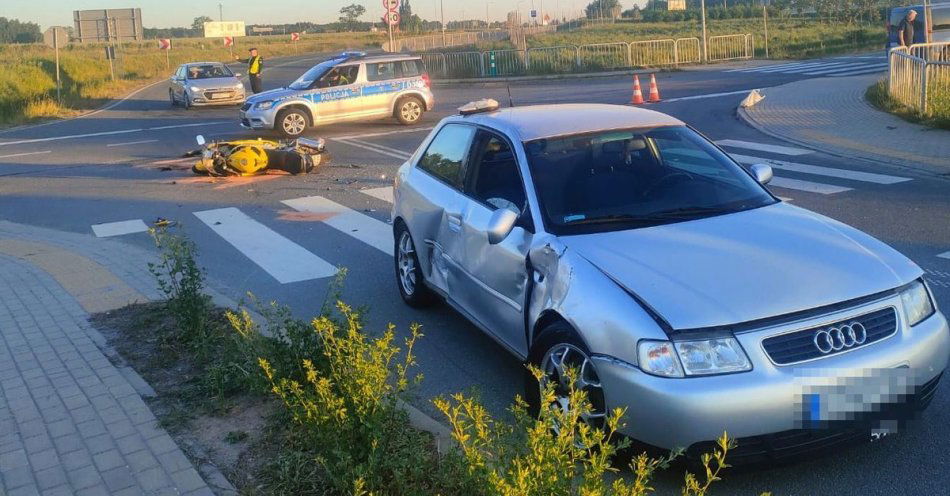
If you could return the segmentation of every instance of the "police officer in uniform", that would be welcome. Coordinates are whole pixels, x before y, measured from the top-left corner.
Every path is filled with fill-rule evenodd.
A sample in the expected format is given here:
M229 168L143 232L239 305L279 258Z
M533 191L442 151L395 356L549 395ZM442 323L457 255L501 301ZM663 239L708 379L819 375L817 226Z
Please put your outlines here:
M263 91L261 73L263 63L263 59L259 56L256 48L250 48L249 51L250 57L243 60L236 56L235 59L243 62L248 65L248 74L252 92L256 94Z

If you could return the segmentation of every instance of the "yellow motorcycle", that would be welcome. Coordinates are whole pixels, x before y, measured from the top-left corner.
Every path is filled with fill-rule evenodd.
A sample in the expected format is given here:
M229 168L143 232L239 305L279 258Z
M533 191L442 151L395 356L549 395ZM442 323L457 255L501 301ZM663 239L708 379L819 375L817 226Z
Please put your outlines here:
M214 176L250 176L264 174L269 170L280 170L294 175L308 173L329 159L323 139L298 138L290 141L280 141L257 139L212 142L208 143L202 135L197 135L196 140L201 148L187 153L186 156L200 156L198 160L191 169L195 174Z

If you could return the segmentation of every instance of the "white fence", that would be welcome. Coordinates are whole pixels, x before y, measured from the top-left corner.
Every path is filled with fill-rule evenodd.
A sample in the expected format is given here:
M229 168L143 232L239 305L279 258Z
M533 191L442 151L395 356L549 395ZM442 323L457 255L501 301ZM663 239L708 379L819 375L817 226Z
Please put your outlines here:
M950 42L911 45L911 47L898 47L891 50L889 56L888 91L892 98L924 115L930 114L932 100L937 97L950 100Z
M430 75L439 78L472 78L598 71L638 67L661 67L702 62L702 42L697 38L682 38L642 41L536 47L525 49L449 52L431 52L421 54ZM709 61L715 61L754 58L754 38L749 34L713 37L709 39Z

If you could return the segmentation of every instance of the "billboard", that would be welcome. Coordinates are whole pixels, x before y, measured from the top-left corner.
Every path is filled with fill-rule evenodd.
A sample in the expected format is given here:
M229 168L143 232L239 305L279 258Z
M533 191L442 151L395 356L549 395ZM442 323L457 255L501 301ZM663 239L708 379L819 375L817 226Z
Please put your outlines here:
M73 12L74 22L74 31L75 41L82 42L110 42L139 41L144 39L144 33L140 8L127 8L125 9L112 9L78 10Z
M213 21L213 22L204 22L204 37L208 38L245 36L245 25L244 21Z
M686 10L686 0L668 0L668 11L681 11Z

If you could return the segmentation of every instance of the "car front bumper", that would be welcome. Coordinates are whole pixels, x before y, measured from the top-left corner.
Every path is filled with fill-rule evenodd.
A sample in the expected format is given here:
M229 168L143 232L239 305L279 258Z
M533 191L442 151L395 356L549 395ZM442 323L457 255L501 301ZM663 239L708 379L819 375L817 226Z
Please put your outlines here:
M725 432L734 439L747 440L804 433L813 438L825 434L843 439L840 433L861 428L863 439L870 439L870 432L865 423L840 419L868 419L874 412L875 400L881 409L896 405L915 407L910 402L928 403L950 356L950 330L946 319L939 311L910 329L900 323L896 334L852 351L794 365L778 366L772 363L760 345L761 339L775 332L757 332L736 335L753 364L753 370L743 373L702 377L666 378L649 375L632 365L609 357L595 357L596 369L604 388L608 408L626 407L621 433L639 441L664 449L706 447ZM809 418L816 411L809 408L816 382L831 384L846 395L855 393L855 387L868 399L852 413L830 415L822 411L831 421ZM894 391L900 375L911 376L916 388L902 388L917 393L910 396ZM818 399L827 408L836 399L827 397L829 389L824 388ZM804 444L819 448L822 442L803 440Z
M251 109L240 111L240 122L241 126L247 129L260 130L268 130L274 128L274 113L270 110L257 110L252 107Z
M235 105L244 103L246 96L244 92L234 94L234 95L229 98L213 99L207 98L201 93L196 94L189 91L188 96L192 106L206 106L229 105Z

